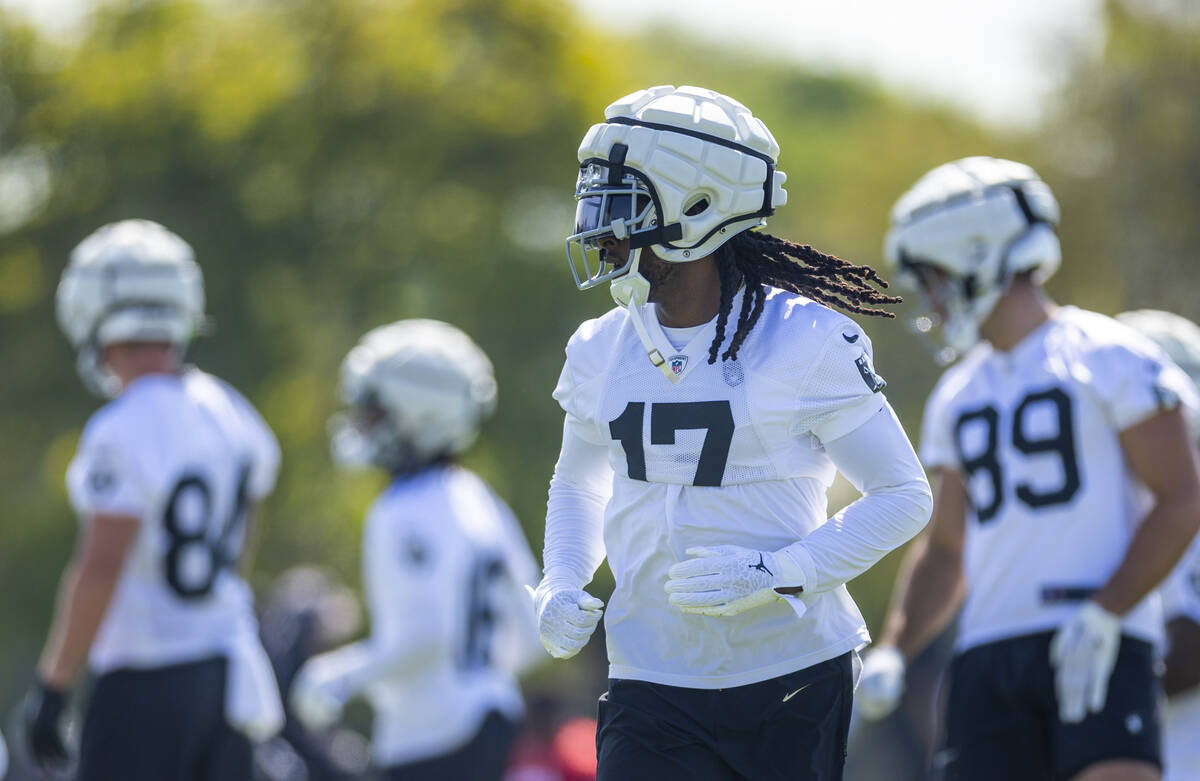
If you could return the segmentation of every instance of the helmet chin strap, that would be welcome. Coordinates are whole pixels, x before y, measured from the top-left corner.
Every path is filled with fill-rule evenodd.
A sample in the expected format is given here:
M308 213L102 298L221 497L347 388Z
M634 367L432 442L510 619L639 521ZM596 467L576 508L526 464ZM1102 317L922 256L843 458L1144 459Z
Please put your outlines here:
M640 248L630 249L629 271L613 280L610 284L611 295L618 306L625 308L650 361L671 383L677 383L681 377L672 372L661 352L652 341L643 318L642 308L647 302L651 284L639 273Z

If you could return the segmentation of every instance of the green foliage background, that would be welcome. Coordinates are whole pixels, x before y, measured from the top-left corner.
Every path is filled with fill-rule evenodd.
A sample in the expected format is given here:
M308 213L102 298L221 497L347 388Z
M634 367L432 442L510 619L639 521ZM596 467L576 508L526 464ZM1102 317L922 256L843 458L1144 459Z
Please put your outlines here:
M876 264L887 212L895 198L929 167L970 153L1008 156L1034 163L1062 200L1065 264L1050 289L1061 298L1109 313L1131 306L1158 306L1200 318L1193 261L1200 244L1200 145L1200 32L1168 14L1113 1L1108 8L1109 42L1098 58L1080 53L1067 89L1041 127L1020 134L983 128L943 107L915 102L854 78L827 75L651 30L621 41L586 27L567 4L550 0L268 0L223 4L120 0L97 9L77 40L51 41L14 16L0 14L0 705L10 705L27 684L75 531L62 479L84 421L96 405L75 379L72 354L53 321L53 291L71 246L103 222L134 216L159 220L192 242L204 269L214 332L193 347L194 361L244 390L260 407L281 440L286 459L278 490L264 510L253 582L260 587L290 564L316 560L356 584L360 518L379 482L335 474L327 455L325 421L334 410L335 368L365 329L401 317L431 316L459 324L482 344L497 365L502 405L469 459L511 502L539 550L545 489L558 447L562 415L550 397L566 339L581 320L609 308L606 292L576 293L560 249L571 218L576 144L610 100L652 83L701 84L736 96L764 119L780 141L790 196L770 230L855 260ZM866 321L890 395L914 437L936 370L898 321ZM878 625L897 560L896 554L851 586L873 626ZM595 680L565 663L549 674L555 685Z

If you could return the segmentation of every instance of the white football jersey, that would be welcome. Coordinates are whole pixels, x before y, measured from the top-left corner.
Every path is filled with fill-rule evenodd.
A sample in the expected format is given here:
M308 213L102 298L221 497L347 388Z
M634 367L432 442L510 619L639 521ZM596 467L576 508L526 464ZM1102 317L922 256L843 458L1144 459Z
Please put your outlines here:
M1164 723L1164 749L1165 781L1173 781L1200 778L1200 687L1176 695L1167 701ZM1200 538L1196 539L1162 587L1163 610L1167 621L1181 617L1200 623Z
M461 467L434 468L394 483L370 509L364 534L364 579L372 622L371 642L386 656L387 648L413 644L414 637L433 644L435 653L415 657L409 665L371 683L366 691L375 711L373 753L377 763L386 767L439 755L460 746L473 736L490 710L497 709L516 720L524 711L515 673L540 653L531 603L524 586L536 584L539 570L518 523L509 509L478 476Z
M966 476L969 499L964 568L969 590L959 624L958 648L1055 628L1111 576L1124 557L1131 538L1150 505L1151 497L1128 471L1118 433L1166 408L1196 404L1195 391L1187 377L1152 342L1111 318L1072 307L1063 307L1010 352L999 352L982 342L944 374L927 403L920 456L927 468L950 467ZM1162 611L1155 592L1124 616L1123 631L1153 642L1162 642Z
M689 547L729 544L772 551L797 542L828 520L826 492L836 471L822 444L853 431L884 408L883 381L873 372L870 340L854 321L804 297L770 288L761 317L732 361L707 362L716 319L695 331L687 345L674 350L649 304L643 316L654 342L679 380L673 383L650 362L626 311L620 308L581 325L568 344L566 361L554 397L590 441L606 447L613 474L613 494L604 511L604 544L616 586L604 612L611 677L698 688L723 688L765 680L839 656L870 641L863 619L845 587L804 596L798 610L784 600L728 618L687 614L669 603L664 588L670 566L684 559ZM726 334L726 347L736 327L739 305L735 303Z
M1195 688L1176 695L1167 700L1164 717L1163 736L1163 747L1164 781L1193 781L1200 777L1200 689Z
M257 635L251 592L236 570L244 542L247 505L267 496L275 484L280 452L272 432L247 400L226 383L197 369L189 369L180 375L151 374L134 380L119 397L95 413L84 430L77 454L68 469L67 482L72 503L83 524L95 514L127 515L141 519L141 527L126 560L111 603L90 652L90 667L98 674L118 667L159 667L228 652L234 639Z

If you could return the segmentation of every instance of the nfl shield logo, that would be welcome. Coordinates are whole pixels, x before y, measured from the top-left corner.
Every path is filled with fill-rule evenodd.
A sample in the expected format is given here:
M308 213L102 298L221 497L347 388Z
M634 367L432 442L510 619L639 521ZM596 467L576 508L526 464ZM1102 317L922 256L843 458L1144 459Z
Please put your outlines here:
M668 364L673 374L677 376L681 375L687 364L689 358L685 355L676 355L670 357L668 360Z

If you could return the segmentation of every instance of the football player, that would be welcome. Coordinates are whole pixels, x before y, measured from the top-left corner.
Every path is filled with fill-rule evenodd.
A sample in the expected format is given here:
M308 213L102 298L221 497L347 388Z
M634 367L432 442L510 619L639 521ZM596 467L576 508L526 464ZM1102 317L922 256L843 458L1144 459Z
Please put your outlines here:
M1052 302L1040 286L1059 266L1058 205L1048 187L1028 165L974 156L940 166L923 176L894 206L884 250L889 262L927 301L917 328L928 333L939 320L948 349L966 354L939 381L926 406L921 448L924 464L938 472L933 521L906 560L878 648L867 654L858 697L866 716L888 713L902 690L904 664L944 626L959 604L963 605L951 670L944 747L937 760L946 779L1158 779L1160 765L1154 645L1162 635L1162 608L1153 590L1170 571L1200 526L1200 484L1183 410L1195 405L1195 391L1185 375L1149 340L1111 318Z
M497 402L491 361L467 335L444 322L408 319L369 331L343 361L339 394L350 409L333 421L334 458L346 466L375 466L388 472L393 481L368 512L364 534L363 575L373 631L368 639L313 658L299 672L289 697L297 715L313 729L334 723L347 700L362 692L375 710L372 755L387 780L500 779L524 709L515 675L538 657L536 629L525 590L537 581L536 564L513 513L478 476L454 462L472 443Z
M1161 589L1168 644L1163 685L1168 699L1164 719L1163 745L1164 777L1165 781L1183 781L1200 778L1200 537L1193 543ZM1117 315L1117 319L1154 340L1196 384L1200 384L1200 327L1180 316L1157 310L1138 310ZM1191 417L1193 439L1200 439L1200 413Z
M786 199L776 143L766 126L739 102L705 88L658 86L613 102L580 145L576 227L566 246L580 289L608 282L618 307L582 325L570 340L555 397L566 413L561 451L550 486L542 580L534 594L543 645L554 657L567 658L581 650L601 617L603 603L583 590L606 555L617 584L605 614L611 687L599 704L598 756L600 780L841 778L857 650L869 640L865 624L844 585L926 524L932 502L922 469L872 367L871 341L857 324L824 304L868 315L885 314L871 305L896 301L877 291L875 271L756 230ZM839 469L864 496L828 519L826 491Z
M67 474L68 493L81 522L78 545L63 576L51 630L37 670L37 682L26 701L25 724L32 757L43 766L63 764L68 755L58 724L68 693L85 658L96 678L83 718L78 775L79 780L249 779L252 739L268 738L281 725L281 707L271 671L258 639L251 592L236 569L254 506L273 489L280 453L273 434L249 402L228 384L183 362L184 351L205 318L202 278L190 245L161 225L145 220L128 220L103 226L74 248L57 291L57 319L78 353L78 369L88 388L112 399L89 420Z

